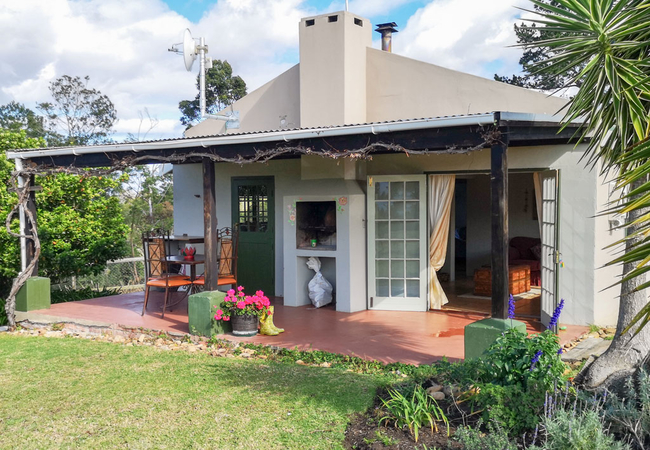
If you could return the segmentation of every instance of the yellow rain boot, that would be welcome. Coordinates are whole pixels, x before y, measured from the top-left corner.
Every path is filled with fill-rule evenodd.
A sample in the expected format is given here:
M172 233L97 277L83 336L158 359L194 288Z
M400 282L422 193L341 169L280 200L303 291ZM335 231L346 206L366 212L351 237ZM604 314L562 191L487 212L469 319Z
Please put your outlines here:
M273 321L274 311L274 306L270 306L269 309L270 313L267 317L267 322L270 323L271 328L279 333L286 331L282 328L278 328L278 327L274 325Z
M280 332L274 329L273 324L271 317L264 314L260 319L260 334L264 335L273 336L278 335Z

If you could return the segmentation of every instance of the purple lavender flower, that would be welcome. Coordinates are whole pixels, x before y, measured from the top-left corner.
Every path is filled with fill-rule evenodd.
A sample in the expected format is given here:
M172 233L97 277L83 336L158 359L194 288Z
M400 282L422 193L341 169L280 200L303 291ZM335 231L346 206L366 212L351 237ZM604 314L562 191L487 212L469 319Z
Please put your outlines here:
M514 298L512 294L510 294L509 298L508 317L510 319L514 319L515 313L515 303Z
M553 315L549 323L548 328L549 329L554 328L557 324L565 302L562 298L559 304L554 311Z
M558 350L557 354L560 355L562 355L563 351L564 350L560 347Z
M543 352L541 351L543 350L538 350L534 356L531 361L530 371L532 372L535 368L535 367L541 356Z

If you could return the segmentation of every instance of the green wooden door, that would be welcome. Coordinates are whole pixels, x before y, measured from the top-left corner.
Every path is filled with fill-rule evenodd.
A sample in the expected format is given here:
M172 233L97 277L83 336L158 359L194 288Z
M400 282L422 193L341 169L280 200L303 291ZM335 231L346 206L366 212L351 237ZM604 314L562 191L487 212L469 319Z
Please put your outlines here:
M238 223L240 232L239 239L238 262L238 284L245 287L247 293L253 293L258 290L262 290L267 295L275 295L275 266L274 247L275 243L274 222L274 181L272 177L252 177L248 178L232 178L232 217L233 225Z

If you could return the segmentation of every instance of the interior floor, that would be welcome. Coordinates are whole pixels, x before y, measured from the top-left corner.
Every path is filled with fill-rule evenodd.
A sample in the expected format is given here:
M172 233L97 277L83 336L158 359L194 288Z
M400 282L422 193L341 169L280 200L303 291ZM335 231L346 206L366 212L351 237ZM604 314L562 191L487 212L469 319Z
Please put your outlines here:
M462 278L458 278L454 281L450 281L440 282L449 302L442 307L443 311L458 311L475 313L489 315L491 314L491 297L477 296L473 294L474 286L474 282L473 278L467 277ZM539 318L541 309L540 298L541 300L541 291L539 287L531 286L531 291L520 295L515 296L515 316L525 318Z

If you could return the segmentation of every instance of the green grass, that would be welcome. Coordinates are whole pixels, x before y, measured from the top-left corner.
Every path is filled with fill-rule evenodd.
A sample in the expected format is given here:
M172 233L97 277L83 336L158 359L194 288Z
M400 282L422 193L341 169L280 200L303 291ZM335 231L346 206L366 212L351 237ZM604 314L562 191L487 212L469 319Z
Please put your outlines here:
M58 339L0 334L0 448L222 448L229 449L340 448L350 413L363 411L371 405L377 387L387 381L383 376L363 375L337 370L266 361L211 357L204 354L162 351L149 347L134 347L69 338Z

